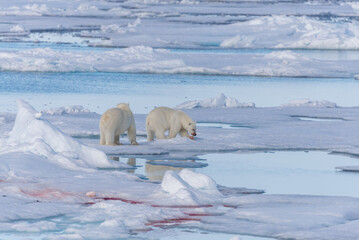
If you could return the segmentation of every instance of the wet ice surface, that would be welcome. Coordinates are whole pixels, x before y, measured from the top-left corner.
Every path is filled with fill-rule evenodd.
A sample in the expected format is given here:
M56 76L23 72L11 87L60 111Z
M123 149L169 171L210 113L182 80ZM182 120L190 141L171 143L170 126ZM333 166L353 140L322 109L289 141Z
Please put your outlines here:
M234 187L245 186L252 189L261 189L270 194L294 194L338 196L344 196L359 197L358 182L359 175L335 171L335 169L342 169L346 171L359 171L354 167L336 167L339 165L353 165L358 164L358 159L339 155L328 154L327 152L313 152L279 151L273 152L221 153L202 155L197 159L183 160L171 160L169 156L167 160L152 160L157 158L153 156L119 156L114 159L136 167L136 170L127 170L142 175L153 181L161 181L166 171L171 170L179 172L185 168L191 169L196 172L205 173L215 180L218 184L229 187Z
M298 116L291 116L300 120L307 121L317 121L321 122L332 121L343 121L346 119L334 118L326 118L314 117Z
M242 126L234 124L226 123L221 123L205 122L197 122L196 126L198 127L202 127L219 128L231 129L236 128L251 128L247 126Z
M239 239L252 240L269 240L274 238L257 237L253 236L243 235L244 236L230 234L220 233L215 233L204 231L197 231L193 229L180 229L175 231L171 234L169 232L169 236L160 238L166 240L175 239L184 240L189 239L208 240L227 239L231 239L235 240Z

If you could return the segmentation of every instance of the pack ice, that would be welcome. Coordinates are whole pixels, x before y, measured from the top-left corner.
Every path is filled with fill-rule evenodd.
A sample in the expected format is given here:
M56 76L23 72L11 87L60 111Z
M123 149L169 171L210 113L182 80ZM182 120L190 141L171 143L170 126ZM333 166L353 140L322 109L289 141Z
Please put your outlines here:
M222 193L224 187L219 188L214 180L206 175L187 170L179 172L168 171L161 184L151 182L140 177L120 170L129 166L108 160L104 152L110 149L94 145L88 146L64 133L80 131L84 121L92 132L96 131L89 122L97 122L99 118L88 112L64 114L41 114L26 102L19 100L16 118L3 113L0 128L2 133L0 153L0 202L2 206L0 217L0 229L3 235L9 234L15 236L25 235L50 239L95 239L99 236L110 239L137 237L144 238L165 236L167 228L176 226L229 233L278 238L311 239L356 239L359 234L359 199L350 197L268 194L243 194L235 191ZM342 116L357 109L320 108L319 112L311 107L285 107L270 111L253 108L199 108L191 110L192 117L207 119L215 113L228 111L227 120L253 118L258 125L264 121L276 132L276 124L286 125L283 115L294 113L338 114ZM167 142L161 141L139 144L137 152L161 148L171 152L193 141L185 142L178 138ZM196 146L188 146L187 150L200 150L206 143L208 135L204 134ZM316 122L294 120L307 128L311 129ZM131 151L135 147L126 144L120 147L126 151ZM225 136L222 140L227 144L235 136ZM243 116L241 111L252 111L255 117L248 115ZM71 119L72 128L63 124L65 119ZM337 125L343 130L346 126L344 121ZM140 121L145 117L137 114L136 118ZM264 113L270 116L271 120L263 118ZM341 144L347 147L351 146L348 141ZM242 144L246 144L247 139L241 139ZM273 119L283 119L279 123ZM288 134L289 128L283 128ZM324 128L332 127L325 124Z

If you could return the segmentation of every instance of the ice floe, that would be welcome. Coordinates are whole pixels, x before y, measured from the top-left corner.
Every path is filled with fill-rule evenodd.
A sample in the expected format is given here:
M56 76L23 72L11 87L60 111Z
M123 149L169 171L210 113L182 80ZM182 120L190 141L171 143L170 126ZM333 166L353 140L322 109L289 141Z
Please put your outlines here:
M187 101L183 103L176 106L176 108L181 109L205 108L248 108L255 107L255 103L241 103L236 99L231 97L227 97L222 93L216 97L203 100L199 100Z
M27 103L19 99L18 104L18 113L15 121L13 130L9 133L9 137L5 147L2 147L2 152L12 152L20 150L31 152L35 154L44 156L55 160L58 164L71 169L77 169L77 167L83 167L87 166L98 167L115 167L116 165L112 162L108 161L107 156L102 152L84 145L63 133L62 131L52 125L47 120L40 119L41 115Z
M359 33L354 23L328 23L306 17L306 16L299 17L278 15L276 16L267 16L241 23L236 23L232 25L234 32L238 32L239 34L231 38L222 41L221 47L247 48L269 47L274 48L298 48L321 49L358 49L359 45L358 36ZM257 35L255 31L260 31L263 35ZM262 37L264 34L266 37Z
M84 108L84 107L80 105L76 105L74 106L68 106L55 108L44 110L40 113L43 113L53 115L58 115L71 114L88 113L91 111L89 110Z
M337 104L335 103L324 100L320 101L307 99L298 99L290 101L288 104L286 104L280 105L283 107L318 107L333 108L337 107Z
M84 113L78 117L74 114L56 115L43 114L42 118L47 119L64 132L72 136L83 136L79 140L88 145L110 154L117 155L164 155L178 151L182 154L186 153L233 151L246 149L251 150L316 150L354 152L357 148L354 140L358 137L356 132L351 130L355 127L359 118L358 107L335 107L331 104L320 104L315 101L300 101L296 108L291 106L242 108L225 108L221 107L211 108L196 108L184 110L191 118L200 123L214 123L235 126L246 126L229 128L217 127L206 124L199 124L195 141L179 137L172 139L150 142L144 141L138 146L115 147L109 146L102 146L98 144L99 140L95 136L99 135L98 123L101 115L94 113ZM137 134L139 138L146 135L145 122L146 114L135 114ZM125 137L123 141L126 146L129 142ZM187 157L192 155L188 153Z
M198 129L199 138L194 141L184 138L141 143L136 149L129 145L108 148L102 148L96 139L83 139L75 140L68 136L57 128L74 132L79 131L81 126L92 132L96 132L100 115L92 113L53 115L44 113L40 116L27 102L18 101L19 108L16 120L5 114L1 115L6 120L6 124L13 124L14 128L10 133L7 127L2 129L0 160L0 183L1 203L4 207L1 211L1 230L10 232L14 235L24 233L34 236L40 235L50 238L91 238L99 235L111 239L130 237L133 232L144 238L155 232L159 236L166 235L165 231L157 231L163 227L178 226L203 230L271 237L297 238L304 239L333 239L343 236L347 239L355 239L357 235L357 216L359 212L357 198L318 196L269 194L248 196L247 193L262 193L263 191L247 189L239 183L237 189L220 186L209 176L189 170L167 171L161 184L152 183L135 175L119 171L119 162L109 163L107 157L99 150L126 152L167 151L179 156L182 150L185 155L192 151L201 152L232 148L236 145L237 149L250 148L257 149L290 148L355 149L356 132L351 130L356 126L359 112L357 108L314 108L310 107L294 108L203 108L186 110L193 119L232 122L236 123L250 122L255 128L239 130L203 127ZM352 121L327 122L318 124L310 121L296 121L290 116L299 115L341 117L350 118ZM143 131L144 115L135 115L140 131ZM218 144L218 136L222 136L221 140L224 144ZM70 120L68 126L59 123ZM304 134L309 134L303 142ZM86 148L85 143L91 146ZM18 212L20 208L25 210Z
M162 189L172 195L177 199L181 199L182 204L195 205L203 205L208 204L213 202L211 201L218 201L223 195L218 191L216 183L209 177L203 174L197 173L192 172L191 170L184 169L177 174L175 171L167 171L164 176L161 185Z
M355 172L359 172L359 166L339 166L337 167L336 168L336 169L344 171Z
M353 59L342 61L311 58L292 51L278 51L266 53L253 53L249 54L218 52L213 52L213 58L220 59L220 61L213 61L208 57L208 53L196 52L179 52L139 45L121 49L113 49L98 51L73 51L53 49L48 47L42 48L35 48L15 50L0 50L0 70L5 71L34 72L116 72L139 73L176 74L228 75L241 76L265 76L310 77L339 77L352 78L357 72L358 59ZM227 104L231 106L239 105L239 103L229 97ZM103 40L107 42L111 42L111 40Z

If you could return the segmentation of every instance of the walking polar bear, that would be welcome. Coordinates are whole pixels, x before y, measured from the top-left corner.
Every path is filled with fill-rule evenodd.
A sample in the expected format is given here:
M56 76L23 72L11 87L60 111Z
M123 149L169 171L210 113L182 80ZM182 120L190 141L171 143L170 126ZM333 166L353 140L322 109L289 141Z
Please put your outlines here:
M121 134L127 131L128 138L132 145L137 145L136 138L136 129L134 117L129 107L129 104L125 103L119 103L116 108L112 108L106 111L101 117L99 126L100 128L100 145L120 145L120 141L119 139Z
M147 140L153 142L155 134L157 139L172 138L176 137L178 133L183 137L188 137L194 140L193 136L196 136L196 122L191 119L187 114L181 111L172 109L167 107L158 107L150 112L146 118L146 122ZM168 129L169 131L168 137L165 136L165 133ZM192 135L191 137L188 132Z

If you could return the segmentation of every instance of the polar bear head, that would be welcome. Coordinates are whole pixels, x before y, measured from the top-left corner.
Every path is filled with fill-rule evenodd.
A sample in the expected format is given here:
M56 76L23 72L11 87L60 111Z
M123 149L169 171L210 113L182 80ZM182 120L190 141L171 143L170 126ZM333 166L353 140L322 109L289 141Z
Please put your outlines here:
M118 108L124 110L130 111L129 104L130 103L120 103L115 106Z
M186 120L183 125L183 128L187 130L192 136L196 136L196 122L194 121L190 118L186 119Z

